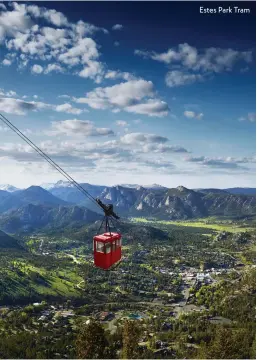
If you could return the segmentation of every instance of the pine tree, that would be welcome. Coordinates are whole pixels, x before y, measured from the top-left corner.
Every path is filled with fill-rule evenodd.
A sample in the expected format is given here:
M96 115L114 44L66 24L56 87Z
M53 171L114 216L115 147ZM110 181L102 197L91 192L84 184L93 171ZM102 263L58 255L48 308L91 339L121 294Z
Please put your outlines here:
M76 343L76 350L78 358L83 359L102 359L106 358L108 351L108 342L106 338L104 330L100 323L95 320L90 319L90 323L83 327L78 336Z
M139 358L138 349L138 343L140 339L141 330L140 329L139 325L134 321L125 320L122 337L123 348L122 351L122 358L125 359L135 359Z

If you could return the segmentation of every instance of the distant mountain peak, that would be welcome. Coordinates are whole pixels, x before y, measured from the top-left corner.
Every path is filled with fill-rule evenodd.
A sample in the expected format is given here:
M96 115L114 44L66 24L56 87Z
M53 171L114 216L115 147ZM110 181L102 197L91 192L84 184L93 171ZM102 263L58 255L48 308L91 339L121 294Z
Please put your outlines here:
M19 189L12 185L7 184L4 184L0 185L0 190L3 190L9 192L13 192L19 190Z
M188 191L190 190L183 186L179 186L178 185L177 190L181 192Z
M33 192L48 193L47 190L43 189L41 186L33 185L29 187L28 188L23 190L23 191L27 193L29 192Z
M134 184L120 184L115 186L118 186L135 189L143 189L141 188L148 189L163 189L167 188L161 185L157 184L153 183L155 184L146 185Z
M64 187L75 186L73 185L68 181L60 180L56 182L55 186L58 187Z

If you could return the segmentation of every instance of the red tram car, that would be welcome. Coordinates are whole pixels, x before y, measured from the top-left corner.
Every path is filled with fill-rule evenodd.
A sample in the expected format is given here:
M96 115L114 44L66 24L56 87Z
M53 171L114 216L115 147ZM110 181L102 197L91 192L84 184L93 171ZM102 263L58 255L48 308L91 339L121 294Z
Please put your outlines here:
M110 268L121 259L121 235L118 233L114 233L106 232L106 233L99 235L94 236L93 240L94 244L94 265L107 271Z

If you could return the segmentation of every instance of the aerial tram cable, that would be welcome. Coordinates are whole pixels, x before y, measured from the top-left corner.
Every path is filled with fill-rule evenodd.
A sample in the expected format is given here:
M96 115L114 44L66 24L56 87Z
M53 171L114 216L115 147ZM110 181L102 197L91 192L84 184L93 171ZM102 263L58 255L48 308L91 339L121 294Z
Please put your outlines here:
M79 192L80 191L96 204L98 205L97 201L79 184L66 172L56 163L43 151L36 145L24 134L14 125L4 116L0 113L0 117L3 122L21 138L29 145L41 156L51 165L60 173L73 185L78 188Z
M105 233L101 235L94 236L94 262L96 266L105 270L112 269L112 266L117 263L121 260L121 234L111 232L110 221L113 219L120 220L119 216L113 211L113 204L104 204L99 198L95 198L78 183L63 169L43 151L35 144L24 134L3 115L0 112L0 120L2 120L5 125L13 131L30 146L53 167L60 173L74 186L96 205L102 209L104 213L104 219L101 225L102 226L105 221Z

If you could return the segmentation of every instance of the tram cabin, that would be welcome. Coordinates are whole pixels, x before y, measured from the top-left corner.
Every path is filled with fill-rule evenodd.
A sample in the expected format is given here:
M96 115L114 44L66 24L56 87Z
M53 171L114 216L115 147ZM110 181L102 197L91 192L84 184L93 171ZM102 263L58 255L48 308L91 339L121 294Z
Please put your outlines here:
M94 265L105 270L109 269L121 259L121 235L118 233L113 233L115 232L110 233L106 232L106 233L99 235L94 236L93 240L94 246Z

